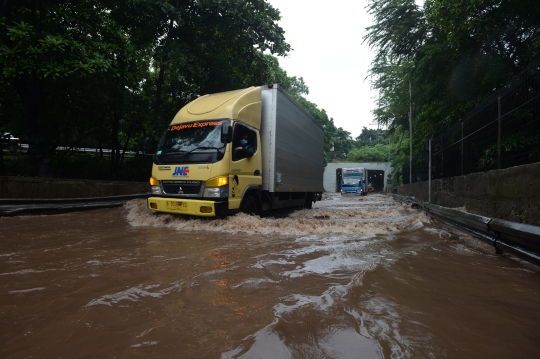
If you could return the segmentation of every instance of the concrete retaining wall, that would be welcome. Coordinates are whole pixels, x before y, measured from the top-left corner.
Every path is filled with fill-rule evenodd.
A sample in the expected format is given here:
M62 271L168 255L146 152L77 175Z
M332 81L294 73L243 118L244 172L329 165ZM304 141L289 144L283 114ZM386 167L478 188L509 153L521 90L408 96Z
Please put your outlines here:
M467 212L493 218L504 219L510 221L540 226L540 162L506 169L472 174L446 179L432 181L431 196L431 203L450 208L464 207ZM397 187L397 194L412 196L423 202L428 202L428 182L425 181Z
M22 177L0 176L0 198L7 198L11 199L18 198L24 199L53 198L86 198L116 196L145 193L150 192L150 185L146 182L123 182L63 179Z

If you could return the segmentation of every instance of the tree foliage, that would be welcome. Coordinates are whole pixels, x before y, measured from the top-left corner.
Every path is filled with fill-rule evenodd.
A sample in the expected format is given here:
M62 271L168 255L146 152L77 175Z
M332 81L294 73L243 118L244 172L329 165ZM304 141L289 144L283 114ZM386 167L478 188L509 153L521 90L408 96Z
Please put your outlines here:
M126 148L141 147L145 137L157 139L164 126L180 107L199 95L249 86L268 82L270 64L263 52L284 55L291 49L285 40L284 32L277 24L280 12L264 0L139 0L118 2L110 0L5 0L0 8L0 114L3 118L0 130L18 133L29 145L29 156L38 176L54 176L54 163L63 159L55 156L54 149L60 144L69 148L89 145L112 150L110 163L113 178L120 168Z
M425 140L447 129L494 91L502 86L540 55L540 2L533 0L425 0L423 8L419 7L414 0L371 0L368 9L374 20L374 25L368 27L364 41L377 52L371 68L372 86L380 92L380 106L373 112L380 125L387 125L392 132L409 132L409 110L412 106L414 152L423 148Z
M347 157L347 161L354 162L388 162L390 144L377 144L373 146L365 146L358 148L353 149L348 153Z

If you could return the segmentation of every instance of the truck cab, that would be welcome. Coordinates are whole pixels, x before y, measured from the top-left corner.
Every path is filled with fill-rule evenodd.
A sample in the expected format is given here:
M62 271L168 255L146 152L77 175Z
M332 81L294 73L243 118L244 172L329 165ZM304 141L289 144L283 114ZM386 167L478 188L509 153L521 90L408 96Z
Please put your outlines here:
M243 192L253 186L258 187L262 182L261 172L262 168L261 161L260 136L261 88L251 88L203 96L188 104L179 111L164 134L153 157L154 162L150 181L152 195L148 199L148 208L155 211L200 216L226 216L230 210L239 209ZM240 142L246 136L250 137L253 151L248 154L243 150L236 150Z

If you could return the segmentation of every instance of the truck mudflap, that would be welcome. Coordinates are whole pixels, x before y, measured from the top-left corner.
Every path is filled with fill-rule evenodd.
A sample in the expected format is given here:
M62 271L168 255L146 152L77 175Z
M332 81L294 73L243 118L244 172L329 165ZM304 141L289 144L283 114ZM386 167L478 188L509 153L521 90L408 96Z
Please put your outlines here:
M217 201L193 199L176 198L149 197L147 201L148 209L159 212L171 213L176 214L205 217L226 216L228 213L228 201Z

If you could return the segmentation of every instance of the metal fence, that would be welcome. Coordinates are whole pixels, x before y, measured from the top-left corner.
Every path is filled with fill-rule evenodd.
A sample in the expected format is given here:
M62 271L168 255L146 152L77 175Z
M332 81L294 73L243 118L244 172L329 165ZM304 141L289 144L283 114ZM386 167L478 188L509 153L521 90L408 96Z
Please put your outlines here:
M412 158L412 179L409 178L409 164L402 167L402 179L404 184L414 182L429 180L430 150L431 146L431 179L440 179L533 163L540 162L540 58L523 72L471 111L466 116L445 132L426 142L425 149Z
M147 182L151 173L152 163L152 155L146 154L139 148L133 148L119 151L124 156L114 171L112 167L112 150L107 148L97 148L84 146L78 147L71 147L57 146L56 155L53 159L53 163L56 178L127 181ZM31 164L28 154L28 143L19 143L10 149L9 154L4 154L0 161L0 176L12 176L31 177L36 175L35 170Z

